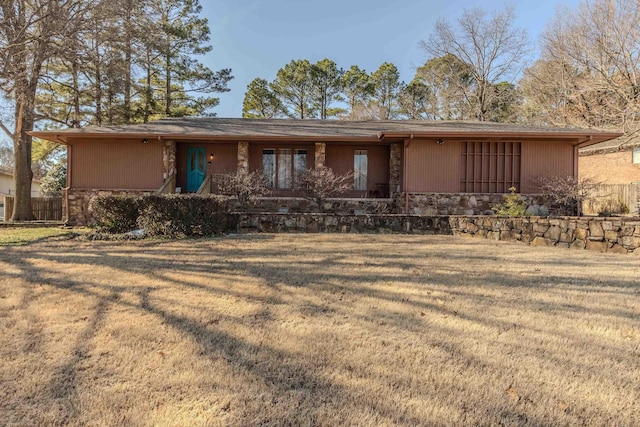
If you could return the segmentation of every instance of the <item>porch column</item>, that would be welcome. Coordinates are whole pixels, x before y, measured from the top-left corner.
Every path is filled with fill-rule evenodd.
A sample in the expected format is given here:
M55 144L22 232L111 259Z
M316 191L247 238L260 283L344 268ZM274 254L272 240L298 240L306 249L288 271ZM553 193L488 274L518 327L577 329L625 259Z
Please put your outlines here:
M238 141L237 165L237 173L248 173L249 169L249 143L245 141Z
M164 142L163 151L163 178L165 181L171 176L176 174L176 142L168 140Z
M398 143L392 143L390 146L390 160L389 195L391 197L400 192L401 176L401 168L402 144Z
M326 158L326 143L319 142L315 142L315 162L314 167L317 169L321 168L325 166Z

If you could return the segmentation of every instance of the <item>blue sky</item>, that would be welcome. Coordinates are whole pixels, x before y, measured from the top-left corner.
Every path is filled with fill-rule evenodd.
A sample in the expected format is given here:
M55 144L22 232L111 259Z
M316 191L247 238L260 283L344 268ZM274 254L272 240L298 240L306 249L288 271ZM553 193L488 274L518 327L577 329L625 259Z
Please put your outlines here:
M454 0L407 0L396 2L385 0L277 0L265 1L201 0L204 15L208 18L212 33L213 51L201 60L212 69L232 68L234 77L229 86L232 91L220 95L221 103L215 110L219 117L240 117L242 113L242 102L247 85L257 76L272 81L278 69L294 59L309 59L312 63L325 58L332 59L341 67L346 69L355 64L369 72L375 71L383 62L392 62L397 66L404 81L409 82L413 77L416 67L424 63L425 55L418 43L428 38L437 19L456 20L465 8L479 6L488 11L503 9L507 3L493 0L474 2ZM554 15L558 6L576 7L580 0L523 0L513 3L517 16L517 25L526 29L535 43L547 23Z

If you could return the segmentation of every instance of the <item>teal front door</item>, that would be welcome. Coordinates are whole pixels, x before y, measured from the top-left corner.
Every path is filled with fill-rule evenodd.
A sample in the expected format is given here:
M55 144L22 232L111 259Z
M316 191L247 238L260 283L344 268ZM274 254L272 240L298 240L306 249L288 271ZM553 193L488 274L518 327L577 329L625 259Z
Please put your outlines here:
M187 149L187 192L196 192L204 180L205 174L205 149L203 148L192 147Z

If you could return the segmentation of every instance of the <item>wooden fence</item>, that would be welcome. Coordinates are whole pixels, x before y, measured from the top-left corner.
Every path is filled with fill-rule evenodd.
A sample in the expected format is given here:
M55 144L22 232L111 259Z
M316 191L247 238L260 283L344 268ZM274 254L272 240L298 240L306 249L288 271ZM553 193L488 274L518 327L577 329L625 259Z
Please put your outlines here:
M32 209L36 220L45 221L62 221L62 198L48 197L34 197L32 200ZM5 221L9 220L13 214L14 201L14 197L10 196L4 196L4 217Z
M584 214L591 215L596 215L603 212L615 214L627 214L637 216L640 212L640 184L629 184L627 185L599 185L590 190L588 197L583 202L582 210Z

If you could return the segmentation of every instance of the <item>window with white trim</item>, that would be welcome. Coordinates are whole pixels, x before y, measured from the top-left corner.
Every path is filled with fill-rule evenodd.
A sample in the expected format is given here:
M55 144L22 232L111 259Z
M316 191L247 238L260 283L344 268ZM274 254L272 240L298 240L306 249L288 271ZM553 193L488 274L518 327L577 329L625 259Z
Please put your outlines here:
M640 147L637 147L633 149L632 159L632 163L635 164L640 164Z
M354 190L359 191L367 191L367 185L368 155L367 150L355 150L354 155Z
M265 180L268 186L275 189L286 190L292 189L299 176L305 172L307 168L307 149L275 148L273 149L263 149L262 167Z

